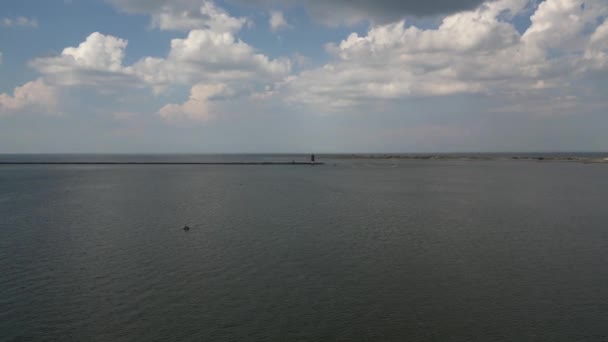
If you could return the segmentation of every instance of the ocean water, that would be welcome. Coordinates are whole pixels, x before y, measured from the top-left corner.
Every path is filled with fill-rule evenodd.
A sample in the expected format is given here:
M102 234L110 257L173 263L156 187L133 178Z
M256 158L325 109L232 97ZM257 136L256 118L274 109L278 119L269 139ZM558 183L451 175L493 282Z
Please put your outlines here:
M602 341L608 340L608 165L600 164L496 160L492 161L340 160L325 160L324 166L131 165L0 165L0 341L222 341L226 340L305 341ZM139 156L143 159L188 160L306 158L302 156ZM103 160L136 157L97 156ZM186 223L193 228L187 232L181 229Z

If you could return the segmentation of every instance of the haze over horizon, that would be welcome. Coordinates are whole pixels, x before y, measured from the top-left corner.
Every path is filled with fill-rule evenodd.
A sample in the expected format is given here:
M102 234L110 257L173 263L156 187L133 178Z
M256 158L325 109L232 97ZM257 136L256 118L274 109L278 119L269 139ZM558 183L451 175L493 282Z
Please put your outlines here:
M608 151L608 102L608 0L494 0L377 1L179 0L7 0L0 4L0 153L379 153Z

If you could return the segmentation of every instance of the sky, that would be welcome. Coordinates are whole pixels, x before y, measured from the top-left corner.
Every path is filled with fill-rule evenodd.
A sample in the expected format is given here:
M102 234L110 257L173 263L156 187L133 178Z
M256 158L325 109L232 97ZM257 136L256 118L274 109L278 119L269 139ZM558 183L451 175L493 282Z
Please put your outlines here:
M608 0L260 0L3 0L0 4L0 153L350 153L608 151Z

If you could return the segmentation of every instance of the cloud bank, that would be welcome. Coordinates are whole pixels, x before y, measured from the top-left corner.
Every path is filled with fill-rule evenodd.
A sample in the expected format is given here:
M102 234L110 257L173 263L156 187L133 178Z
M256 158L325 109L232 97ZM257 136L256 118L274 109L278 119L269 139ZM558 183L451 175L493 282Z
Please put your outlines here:
M449 95L463 93L491 95L528 93L550 88L561 88L585 77L585 71L606 69L606 23L597 26L597 18L608 14L608 3L601 1L548 0L540 4L531 17L531 26L521 35L508 19L527 9L528 0L501 0L487 3L474 10L446 16L437 29L422 29L400 22L374 26L363 36L353 33L341 42L328 44L327 49L334 60L320 68L304 71L286 81L282 86L290 100L330 108L356 106L365 101L383 99L387 100L411 97Z
M145 57L130 65L124 65L125 52L128 45L127 40L97 32L92 33L78 46L64 48L60 55L35 59L29 64L43 75L46 80L58 86L88 86L110 91L127 87L148 87L158 94L173 86L191 86L191 98L182 105L172 104L166 105L158 111L159 116L168 120L174 117L205 121L212 116L210 102L219 95L237 97L247 96L269 87L288 76L291 70L291 59L284 58L271 59L237 37L247 20L229 16L227 12L206 0L196 12L175 12L172 7L154 7L160 11L158 16L152 14L161 29L190 29L185 37L172 39L169 52L165 57ZM144 10L150 3L134 3L134 7L124 8L133 11Z
M57 56L36 58L29 64L41 74L41 79L16 89L14 95L2 94L3 111L16 110L36 101L50 102L53 87L87 86L106 91L128 88L148 89L157 96L176 86L190 89L186 101L172 101L159 107L156 114L163 119L205 121L221 116L224 104L234 99L269 102L286 110L295 104L317 112L353 111L370 104L382 103L385 107L405 99L463 95L485 96L499 99L549 94L556 98L568 98L571 108L578 97L567 94L587 85L586 80L608 72L608 3L602 0L547 0L536 5L526 0L466 1L353 1L348 7L345 1L324 2L311 0L303 3L311 12L335 10L349 20L383 21L408 15L433 15L447 13L436 27L417 27L404 20L372 24L365 33L351 33L342 40L326 44L329 61L320 67L301 68L294 72L292 59L287 57L270 57L238 37L250 19L232 16L212 1L176 0L108 0L123 12L150 15L152 26L161 30L185 31L180 38L171 39L166 56L146 56L129 65L124 62L128 47L128 40L98 32L92 33L77 46L66 47ZM281 11L272 10L269 25L274 30L289 27ZM530 25L520 32L513 22L513 18L529 15ZM257 1L257 5L274 6L274 1ZM27 94L40 92L39 101Z

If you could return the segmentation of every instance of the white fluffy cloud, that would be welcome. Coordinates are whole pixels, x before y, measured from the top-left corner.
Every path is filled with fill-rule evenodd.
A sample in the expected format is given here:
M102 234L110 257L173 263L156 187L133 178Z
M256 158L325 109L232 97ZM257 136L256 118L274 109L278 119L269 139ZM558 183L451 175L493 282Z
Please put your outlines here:
M560 85L572 78L577 70L571 56L582 56L582 50L589 41L585 56L599 66L603 65L605 49L597 48L604 38L603 24L591 35L588 31L595 28L597 17L607 12L604 0L547 0L540 5L532 17L532 24L522 36L507 19L525 10L528 0L500 0L489 2L474 10L446 16L438 28L425 30L412 26L406 27L404 22L375 26L364 36L354 33L338 44L329 44L327 48L335 60L318 69L309 70L287 80L283 86L289 100L335 108L355 105L370 99L394 99L412 96L425 96L461 93L482 93L487 94L523 92ZM570 23L563 31L555 28L564 22Z
M134 78L128 74L122 65L128 41L96 32L91 34L77 47L66 47L59 56L39 58L32 61L31 65L45 76L49 80L56 84L70 86L76 85L109 86L119 85L134 82Z
M284 16L284 14L280 11L274 10L270 12L270 16L269 23L271 30L276 31L283 29L286 29L291 27L291 26L287 21Z
M168 105L159 112L164 119L173 116L196 119L208 117L209 102L218 95L245 96L266 88L289 75L291 68L291 61L287 58L271 59L237 37L235 32L241 29L244 20L232 17L209 1L203 1L199 12L204 14L205 28L191 30L185 38L172 39L169 54L165 57L145 57L131 65L124 66L123 62L128 41L96 32L92 34L76 47L65 48L59 56L34 59L31 65L44 75L46 79L55 84L64 86L89 85L109 89L126 86L151 87L156 92L161 92L172 85L192 86L191 99L182 105ZM202 22L190 23L185 16L172 24L159 17L159 26L167 28L170 24L172 28L198 26ZM178 4L191 4L186 0ZM195 107L203 107L195 112Z
M38 27L38 23L37 19L20 16L19 17L13 18L4 18L0 19L0 26L9 27L29 27L34 28Z
M52 87L46 84L41 78L27 83L14 89L13 95L4 93L0 93L0 114L13 114L27 109L38 110L45 112L49 112L56 108L58 103L57 94L56 90Z
M589 41L584 54L584 65L585 71L608 71L608 21L605 21L592 35Z
M145 57L131 65L123 65L127 40L95 32L76 47L65 48L59 56L35 59L31 64L53 85L148 86L158 92L175 85L191 87L189 99L181 104L168 104L158 111L163 118L206 120L221 113L221 102L227 98L250 97L265 101L281 101L302 103L324 109L341 109L373 101L385 101L413 97L459 94L514 95L567 87L585 74L608 70L608 22L603 21L608 12L608 4L603 0L545 0L536 7L527 0L503 0L489 1L474 9L446 16L436 28L424 29L407 25L405 21L373 26L363 35L353 33L340 42L326 45L332 60L321 68L307 69L294 76L289 58L270 58L237 37L246 19L233 17L210 1L178 0L111 0L115 5L128 12L149 14L160 29L191 29L185 37L171 40L169 53L163 57ZM512 23L512 17L532 13L530 26L521 34ZM271 13L270 28L277 29L289 25L279 11Z
M203 28L220 31L235 32L240 30L247 20L244 18L236 18L232 17L225 11L217 7L212 2L206 1L200 7L193 9L186 9L174 8L169 6L163 7L161 11L153 15L153 24L163 30L185 30Z
M107 0L116 7L129 13L145 14L150 15L152 19L151 25L162 30L180 30L185 31L193 29L210 29L215 31L230 32L238 32L247 21L247 18L236 18L231 16L224 10L216 6L214 2L206 0L156 0L152 1L138 0Z
M568 51L574 49L579 49L586 40L583 36L586 30L596 25L596 19L608 14L608 2L601 0L548 0L540 3L536 12L530 17L532 24L528 30L523 35L522 39L543 49L556 49Z
M282 78L290 72L291 62L287 59L278 59L272 60L263 54L257 53L255 49L246 43L237 39L231 32L220 32L209 30L192 30L185 39L172 39L170 54L165 58L146 57L133 65L129 70L151 84L161 86L174 83L193 84L205 80L212 83L223 82L249 82L262 83Z
M189 120L205 121L212 118L216 115L214 102L224 97L228 97L234 95L234 91L223 84L205 84L201 83L193 86L188 100L182 104L170 104L165 106L159 110L160 116L170 121Z
M154 87L161 89L172 84L193 85L190 100L181 105L169 105L160 110L161 117L168 119L171 117L197 119L207 119L211 117L210 99L219 96L235 96L251 94L287 76L291 68L291 63L289 59L278 59L272 60L262 54L257 53L253 47L239 40L231 32L217 32L209 30L192 30L185 39L174 39L171 44L171 50L167 58L146 58L134 64L129 71Z
M77 47L66 47L59 56L34 59L31 65L55 83L63 85L84 85L133 84L138 80L158 89L175 84L193 85L204 80L211 83L230 82L262 83L276 80L286 76L290 72L291 64L289 59L270 59L266 56L257 52L253 47L238 39L232 32L208 29L191 30L186 38L172 39L170 52L166 58L146 57L130 66L122 65L128 41L96 32L92 34Z
M70 62L82 67L99 70L120 71L122 67L122 61L124 57L124 51L128 44L126 40L121 39L111 36L105 36L97 32L89 36L86 40L77 47L69 47L64 49L62 53L62 57L68 58Z

